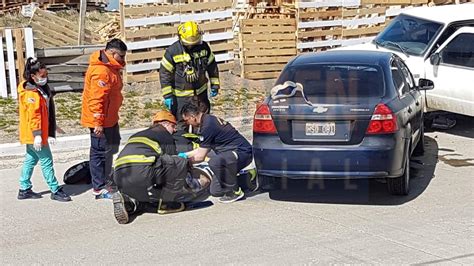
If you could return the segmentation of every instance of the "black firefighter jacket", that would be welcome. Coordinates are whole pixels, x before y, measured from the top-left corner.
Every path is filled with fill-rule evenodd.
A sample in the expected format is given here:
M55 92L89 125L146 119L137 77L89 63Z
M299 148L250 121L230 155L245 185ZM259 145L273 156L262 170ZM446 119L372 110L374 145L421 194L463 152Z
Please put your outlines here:
M174 95L178 97L187 97L197 95L207 91L208 78L206 76L206 71L210 79L211 85L219 85L219 73L217 64L213 53L207 43L203 41L202 44L194 46L189 50L182 45L179 40L177 41L167 48L161 63L160 70L160 79L163 97L166 98L170 97ZM197 81L190 83L186 81L185 75L185 70L187 66L193 67L197 73L198 77Z

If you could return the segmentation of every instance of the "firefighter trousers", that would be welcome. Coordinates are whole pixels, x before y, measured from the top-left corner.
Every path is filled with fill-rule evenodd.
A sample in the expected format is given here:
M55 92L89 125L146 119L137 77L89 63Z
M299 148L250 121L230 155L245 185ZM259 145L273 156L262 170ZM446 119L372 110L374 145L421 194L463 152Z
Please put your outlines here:
M180 202L180 193L181 195L186 183L185 179L188 171L188 160L176 156L172 156L164 154L158 157L153 164L137 164L132 163L121 166L114 171L114 180L120 192L140 202L158 203L160 199L166 202Z

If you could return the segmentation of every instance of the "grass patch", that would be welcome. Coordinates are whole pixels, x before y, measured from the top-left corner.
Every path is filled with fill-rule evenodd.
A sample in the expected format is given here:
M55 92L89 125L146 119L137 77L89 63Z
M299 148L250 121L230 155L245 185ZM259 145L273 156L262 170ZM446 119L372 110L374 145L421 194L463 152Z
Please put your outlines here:
M125 98L131 97L135 97L140 95L141 94L135 91L129 91L125 93Z
M67 93L62 93L55 96L56 116L58 121L69 120L79 120L82 109L82 103L81 94L69 92Z
M8 98L0 98L0 105L15 105L17 104L17 100L16 99Z
M162 100L151 100L153 101L146 102L144 106L145 111L146 110L150 110L155 111L163 108L164 107L161 101Z

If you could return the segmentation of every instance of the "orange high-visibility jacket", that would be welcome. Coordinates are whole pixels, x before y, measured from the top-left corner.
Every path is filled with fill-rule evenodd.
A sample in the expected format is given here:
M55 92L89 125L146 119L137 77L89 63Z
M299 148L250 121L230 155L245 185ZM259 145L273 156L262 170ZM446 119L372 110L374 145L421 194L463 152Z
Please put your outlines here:
M36 86L24 81L18 86L19 116L19 128L20 144L33 144L35 135L40 135L42 138L42 144L47 145L48 141L49 125L47 100L41 93Z
M92 128L96 126L111 127L118 123L119 117L119 110L122 104L123 98L121 90L123 86L122 79L120 72L123 66L116 61L112 56L109 56L102 50L92 54L90 58L90 63L85 78L85 82L82 97L82 106L81 123L83 127Z

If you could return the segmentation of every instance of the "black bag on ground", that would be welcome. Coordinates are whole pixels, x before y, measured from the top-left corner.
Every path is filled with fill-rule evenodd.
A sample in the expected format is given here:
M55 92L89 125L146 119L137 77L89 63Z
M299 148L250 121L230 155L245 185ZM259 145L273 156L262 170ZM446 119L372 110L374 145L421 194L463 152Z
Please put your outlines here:
M64 175L64 179L63 179L65 184L91 184L91 175L89 165L89 161L86 161L79 163L71 167L66 171Z

